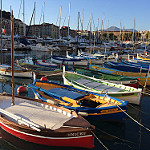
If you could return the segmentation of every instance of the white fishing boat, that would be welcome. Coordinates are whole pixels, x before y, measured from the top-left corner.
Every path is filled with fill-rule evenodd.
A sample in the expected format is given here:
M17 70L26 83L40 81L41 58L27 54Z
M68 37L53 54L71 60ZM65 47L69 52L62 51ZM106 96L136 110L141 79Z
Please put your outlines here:
M32 77L32 71L30 70L25 69L18 67L14 67L14 77L30 78ZM0 75L8 76L12 76L12 67L9 65L3 64L1 65L0 66Z
M131 87L119 84L111 83L107 81L102 80L87 76L76 73L75 72L63 71L63 76L64 84L72 86L79 89L84 90L91 92L102 94L107 94L110 96L115 97L122 100L127 101L130 103L139 105L140 104L141 96L142 89L138 88L139 89Z

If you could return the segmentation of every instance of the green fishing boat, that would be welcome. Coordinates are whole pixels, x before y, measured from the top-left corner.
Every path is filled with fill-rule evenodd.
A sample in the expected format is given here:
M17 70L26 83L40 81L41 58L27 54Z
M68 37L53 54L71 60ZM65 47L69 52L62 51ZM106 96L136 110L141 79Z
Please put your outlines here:
M121 84L133 87L138 88L139 83L137 78L132 77L128 77L117 75L112 75L101 73L96 71L90 70L86 68L76 67L76 71L77 73L85 75L90 77L94 77L94 78L103 80L114 83L119 84Z
M73 87L84 90L97 93L103 94L107 94L110 96L115 97L119 99L128 101L130 103L139 105L140 104L141 94L142 89L138 88L131 87L120 84L111 83L103 80L97 79L96 78L83 75L74 72L64 71L63 72L63 76L64 84L73 86Z

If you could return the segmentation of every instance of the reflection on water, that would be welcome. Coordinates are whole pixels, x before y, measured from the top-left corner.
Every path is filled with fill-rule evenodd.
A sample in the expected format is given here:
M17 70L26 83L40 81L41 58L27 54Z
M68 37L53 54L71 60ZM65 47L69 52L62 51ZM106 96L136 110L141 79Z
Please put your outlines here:
M129 118L128 118L122 122L112 122L94 121L90 121L91 124L95 125L96 129L96 134L99 139L105 144L108 149L115 150L148 150L150 146L150 142L149 141L150 137L150 133L146 130L138 125L134 121ZM70 150L71 148L61 148L41 146L34 144L29 143L25 143L21 140L16 139L9 136L2 130L0 130L1 135L2 137L0 140L0 149L5 150L9 150L26 149L30 150L37 149L43 150L52 149L57 149ZM148 96L144 96L142 102L141 106L131 105L128 106L128 114L134 118L132 119L134 119L140 122L145 126L149 128L150 128L150 97ZM15 59L24 59L29 60L34 56L38 57L38 59L50 59L50 54L46 52L42 52L42 53L34 51L29 51L31 52L27 53L16 52L15 57ZM6 93L11 93L11 78L7 77L0 76L0 93L4 91L8 92ZM32 83L32 79L27 79L15 78L15 94L17 94L17 88L21 85L26 85L30 83ZM60 76L51 76L53 77L48 77L48 80L59 83L63 83L62 81L62 77ZM95 139L95 148L92 149L94 150L100 150L104 149L102 145ZM31 89L29 88L27 93L24 94L24 96L34 98L34 95ZM10 60L9 56L10 56L9 52L2 55L4 55L3 62L5 59ZM42 76L38 76L39 79Z

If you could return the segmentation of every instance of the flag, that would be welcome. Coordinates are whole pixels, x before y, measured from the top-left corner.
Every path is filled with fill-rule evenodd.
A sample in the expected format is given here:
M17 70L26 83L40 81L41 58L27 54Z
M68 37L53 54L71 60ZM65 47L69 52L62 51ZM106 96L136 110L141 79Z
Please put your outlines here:
M2 34L5 34L6 32L6 30L2 28Z

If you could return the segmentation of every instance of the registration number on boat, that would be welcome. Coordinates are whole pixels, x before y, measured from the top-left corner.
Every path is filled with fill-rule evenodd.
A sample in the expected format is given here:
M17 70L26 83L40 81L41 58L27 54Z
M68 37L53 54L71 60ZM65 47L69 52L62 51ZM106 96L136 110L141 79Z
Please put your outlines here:
M69 133L68 136L76 137L79 136L85 136L86 134L86 132L77 132L73 133Z
M114 112L118 111L118 108L114 108L114 109L105 110L101 110L101 113L107 113Z

